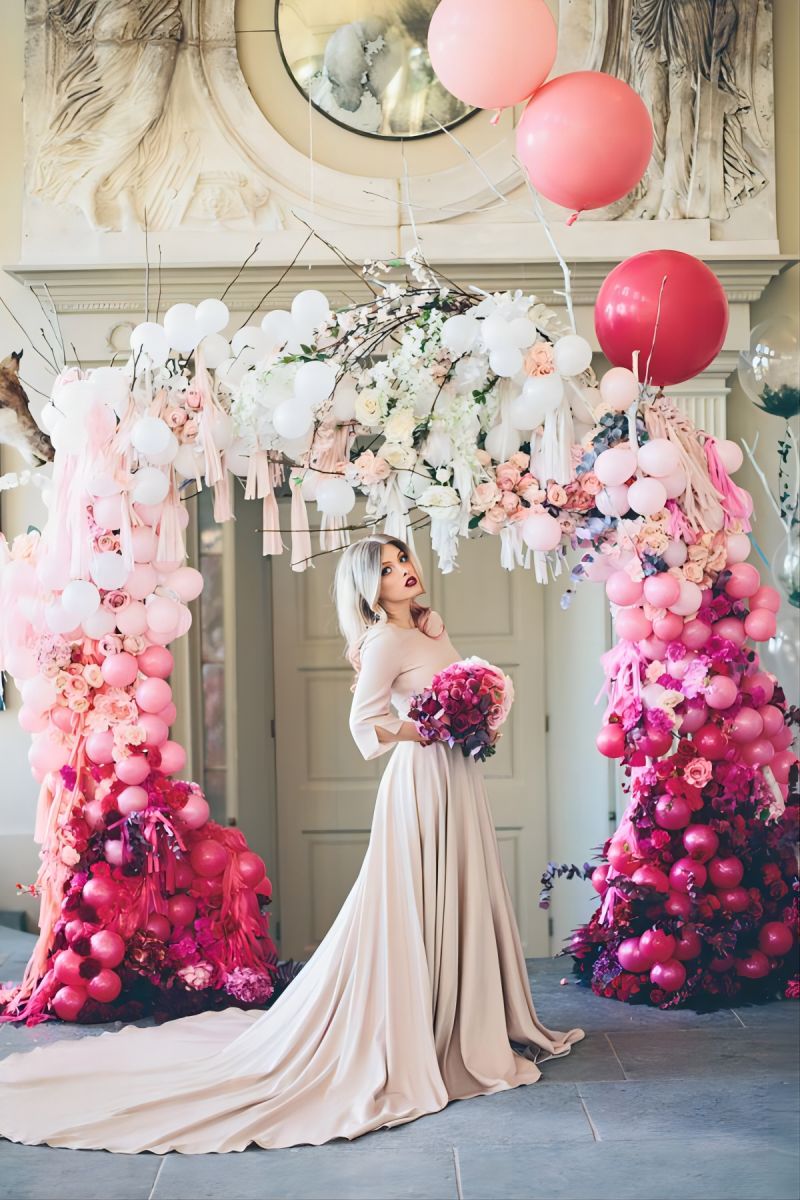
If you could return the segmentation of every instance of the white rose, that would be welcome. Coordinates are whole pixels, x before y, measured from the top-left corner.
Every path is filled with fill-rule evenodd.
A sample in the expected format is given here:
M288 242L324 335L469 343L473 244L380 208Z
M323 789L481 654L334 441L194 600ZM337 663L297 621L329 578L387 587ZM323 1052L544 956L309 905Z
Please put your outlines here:
M381 419L380 406L375 392L363 391L358 393L354 407L355 417L359 424L369 427L375 427L379 425Z
M406 443L385 442L378 451L378 456L384 458L394 469L408 469L414 466L417 458L417 454L413 447Z
M416 425L416 420L413 412L408 409L395 409L389 417L385 425L384 430L387 440L394 442L404 442L410 438Z
M433 512L446 514L447 510L458 507L460 503L458 493L450 486L433 485L425 490L418 499L418 507Z

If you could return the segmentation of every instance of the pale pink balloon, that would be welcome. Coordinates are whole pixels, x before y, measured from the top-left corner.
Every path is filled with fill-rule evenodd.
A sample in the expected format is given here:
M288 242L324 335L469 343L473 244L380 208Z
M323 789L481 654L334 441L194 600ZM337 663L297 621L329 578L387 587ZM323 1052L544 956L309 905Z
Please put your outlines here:
M666 491L667 499L677 499L683 495L686 490L688 481L687 476L684 470L679 469L674 472L659 479Z
M121 839L119 840L107 838L104 843L103 848L104 857L111 866L122 866L125 860L125 848Z
M138 657L139 668L143 674L149 677L158 677L165 680L174 670L174 658L171 652L164 647L156 646L149 646Z
M210 808L204 797L198 793L193 792L189 796L185 805L177 813L178 818L184 826L190 829L199 829L208 821L210 814ZM178 886L189 886L181 884Z
M717 453L726 471L731 475L740 469L743 463L743 452L739 445L731 440L727 439L723 439L716 442L715 447Z
M101 800L93 799L86 802L83 809L84 816L91 830L96 830L104 825L104 817Z
M36 574L44 590L62 590L70 580L70 569L69 558L65 550L49 548L36 566Z
M167 577L167 584L185 604L197 598L202 591L204 582L202 574L194 568L187 566L182 566Z
M712 676L705 690L705 700L709 707L716 710L723 710L730 707L735 701L738 695L738 687L732 678L722 675Z
M548 513L536 513L526 519L522 524L522 534L527 546L533 550L545 552L555 549L561 542L562 534L559 522Z
M144 523L149 526L156 527L163 511L163 504L153 505L144 504L140 502L136 502L133 506L134 510Z
M45 713L36 712L28 707L23 705L18 712L18 722L23 731L30 734L34 734L42 732L47 729L50 722L49 716Z
M28 753L28 761L32 767L44 773L60 770L68 761L70 756L69 748L60 741L55 734L48 732L43 732L35 735Z
M627 410L638 398L639 392L639 382L631 370L625 367L611 367L600 380L599 389L602 400L613 410L619 412Z
M31 648L23 646L11 646L5 655L4 669L17 680L21 682L34 678L38 672L38 661L35 653Z
M678 470L681 464L681 452L674 443L665 438L653 438L641 446L638 451L638 466L647 475L659 478L667 476Z
M644 589L641 581L632 579L626 571L617 571L606 581L606 592L609 600L618 605L624 607L637 604L641 601Z
M140 563L151 563L155 557L157 549L157 536L150 526L137 526L132 529L131 534L134 561Z
M147 615L145 605L139 601L132 601L128 606L117 613L116 620L116 625L120 633L124 636L139 636L144 634L148 627Z
M115 765L115 773L119 781L132 786L140 785L150 773L150 766L146 756L139 754L134 754L119 760Z
M51 1002L54 1011L59 1018L64 1021L75 1021L86 1002L87 992L84 987L70 984L62 987L55 993Z
M711 636L712 630L710 626L704 622L697 619L693 619L685 622L681 638L683 644L692 650L698 650L705 646Z
M147 605L148 626L156 633L165 634L175 629L179 616L179 608L175 601L163 596L158 596Z
M105 608L101 608L82 621L82 628L86 636L96 640L114 632L117 627L117 618L115 613Z
M671 611L683 616L692 616L698 611L702 603L702 591L698 585L683 579L680 582L680 596L678 601L669 607Z
M775 737L784 726L783 713L774 705L766 704L758 710L759 714L762 718L764 735L771 738Z
M169 684L164 679L156 677L149 677L140 681L136 688L135 695L136 702L141 712L153 714L157 713L172 701L172 690Z
M177 742L168 740L160 746L161 764L160 768L163 773L169 775L182 771L186 764L187 758L185 749Z
M669 612L664 615L653 620L653 626L654 633L657 638L667 643L681 637L684 629L684 622L683 618L676 614Z
M732 718L726 731L733 741L740 744L750 742L760 737L764 728L763 719L756 710L743 706L738 713Z
M644 582L644 596L648 603L658 608L667 608L678 600L680 595L680 583L674 576L664 573L648 576Z
M629 447L616 447L602 452L595 461L593 470L598 479L607 487L612 487L624 484L636 473L636 456Z
M658 479L650 478L642 478L634 481L629 488L628 497L631 508L640 515L649 516L663 509L667 499L666 489Z
M177 709L173 701L171 702L156 714L170 726L173 725L177 717Z
M747 534L741 533L734 533L728 535L726 546L727 565L731 565L746 561L750 554L751 550L751 543Z
M764 642L775 636L777 629L777 618L774 612L765 608L759 608L750 612L744 620L744 629L747 636L757 642Z
M181 560L173 560L161 559L155 558L153 564L159 576L160 583L166 583L170 576L181 567Z
M497 0L490 6L483 0L441 0L433 13L428 32L428 53L435 74L448 91L469 106L490 109L510 107L520 103L532 95L545 80L555 61L557 38L555 22L543 0Z
M141 601L151 594L158 584L158 576L152 565L139 563L135 565L126 582L126 590L133 599Z
M138 663L136 657L126 652L108 655L101 664L101 671L105 682L114 687L125 687L133 683L138 675Z
M129 816L133 813L143 811L148 807L149 801L147 790L139 786L126 786L119 794L116 802L120 813L124 816Z
M61 706L56 706L51 710L50 717L54 726L64 733L69 733L73 731L76 715L69 708Z
M154 714L148 713L141 713L139 717L138 724L144 728L146 736L145 743L147 747L160 747L167 740L169 731L168 727L164 721Z
M126 944L123 938L113 930L107 929L102 929L93 934L90 939L92 957L96 958L104 967L111 968L115 967L121 963L125 953Z
M736 563L730 568L731 576L725 586L726 593L737 600L751 597L758 591L761 585L760 573L754 565L742 562Z
M781 597L777 590L769 586L762 585L750 599L750 606L751 610L759 608L769 610L776 613L779 611L781 604Z
M638 608L625 608L618 611L614 620L615 627L618 637L633 642L639 642L649 637L652 632L652 624L645 616L642 610Z
M114 531L120 529L122 522L122 497L118 494L95 499L93 506L93 515L96 522L102 529Z
M630 510L630 504L628 498L628 486L622 485L606 487L598 493L595 499L596 506L600 512L609 517L622 517Z
M646 658L650 660L662 661L666 652L668 643L657 636L650 636L639 643L639 647Z
M120 995L122 988L122 982L119 975L114 971L104 967L88 983L87 990L90 997L100 1003L111 1003Z
M743 621L735 617L725 617L716 622L713 627L714 634L727 640L738 646L742 646L746 639L745 627Z
M687 558L688 554L688 549L685 543L680 539L671 540L661 556L669 568L677 567L683 565Z

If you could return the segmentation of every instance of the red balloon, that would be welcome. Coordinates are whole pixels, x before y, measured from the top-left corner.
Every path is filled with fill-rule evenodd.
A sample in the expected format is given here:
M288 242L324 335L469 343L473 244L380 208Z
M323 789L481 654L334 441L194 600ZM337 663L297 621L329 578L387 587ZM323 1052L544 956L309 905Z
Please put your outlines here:
M794 940L792 930L786 925L781 922L768 922L759 930L758 941L760 950L765 954L771 957L776 957L786 955L791 951Z
M676 940L675 953L675 957L683 962L698 957L702 949L702 941L698 933L694 928L687 926L679 932Z
M673 739L671 732L648 729L636 744L640 751L652 758L659 758L666 754L671 748Z
M739 913L743 912L748 908L750 901L749 894L745 888L737 886L726 889L718 890L717 895L721 906L724 911L735 913Z
M197 874L205 878L212 878L221 874L228 862L228 852L222 844L212 839L205 839L195 844L191 851L190 857L192 866Z
M602 350L612 364L632 369L634 351L639 351L638 367L640 380L644 383L649 368L649 380L659 386L676 384L697 376L712 362L722 347L728 325L728 304L722 285L710 269L694 256L675 250L656 250L642 253L625 260L610 273L601 287L595 306L595 328ZM654 330L661 296L657 331Z
M693 737L694 744L700 755L712 761L720 760L726 752L728 744L727 739L719 727L709 722L696 732Z
M664 910L668 915L684 919L688 919L692 912L693 907L693 903L690 897L683 893L672 890L664 903Z
M745 978L754 979L764 978L770 972L770 964L766 955L756 948L748 952L746 956L736 959L735 965L737 974Z
M584 71L557 76L535 92L522 115L517 130L517 153L535 188L554 203L578 211L603 207L622 198L641 180L650 159L653 143L652 121L644 102L629 85L614 76L600 72Z

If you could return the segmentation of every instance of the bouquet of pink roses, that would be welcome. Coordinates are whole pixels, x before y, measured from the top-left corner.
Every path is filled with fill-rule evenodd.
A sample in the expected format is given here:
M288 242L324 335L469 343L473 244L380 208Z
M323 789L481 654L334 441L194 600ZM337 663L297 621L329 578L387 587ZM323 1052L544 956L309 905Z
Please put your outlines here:
M465 755L482 761L495 753L495 745L500 736L500 728L506 719L514 696L512 680L498 668L480 658L473 656L454 663L435 675L429 688L412 697L409 708L409 716L427 742L440 741L452 746L459 745Z

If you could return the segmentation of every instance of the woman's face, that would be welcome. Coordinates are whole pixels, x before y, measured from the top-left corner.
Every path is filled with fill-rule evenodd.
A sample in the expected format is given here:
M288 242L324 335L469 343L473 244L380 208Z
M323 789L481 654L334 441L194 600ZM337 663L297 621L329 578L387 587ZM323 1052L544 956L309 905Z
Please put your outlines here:
M411 600L425 592L417 577L409 555L403 550L393 544L385 544L382 549L381 584L379 598L382 605L392 605Z

